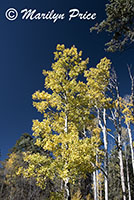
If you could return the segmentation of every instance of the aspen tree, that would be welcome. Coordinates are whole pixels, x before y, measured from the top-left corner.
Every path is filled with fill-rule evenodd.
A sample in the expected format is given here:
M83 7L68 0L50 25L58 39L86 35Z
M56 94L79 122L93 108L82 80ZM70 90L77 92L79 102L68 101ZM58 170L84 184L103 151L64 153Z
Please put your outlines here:
M119 88L116 74L114 70L113 69L113 74L111 78L111 83L112 87L115 91L115 93L113 97L113 108L111 110L111 119L113 123L117 134L117 138L116 143L117 143L118 153L120 164L120 175L122 190L123 200L126 200L126 191L125 182L124 169L123 158L122 141L122 114L120 104L120 98L121 100L119 93Z
M111 63L109 59L105 58L102 58L100 62L96 67L97 68L92 68L87 71L86 70L85 76L87 77L87 81L89 98L89 102L92 102L92 106L96 109L97 113L98 124L103 134L104 148L105 153L104 158L104 162L105 180L105 200L108 200L108 148L107 133L106 128L107 130L106 115L106 109L109 108L110 104L111 98L106 97L107 86L108 86L110 78L110 71ZM94 184L95 182L95 172L93 176L94 178ZM95 193L96 195L96 190ZM101 116L102 114L102 118Z
M88 59L82 61L82 52L78 52L74 46L66 49L64 45L57 45L57 51L54 53L55 57L55 61L52 65L52 70L48 71L44 70L43 73L45 76L45 91L36 91L33 95L34 104L33 105L37 110L43 114L43 121L35 120L34 119L32 128L34 132L33 135L36 139L36 145L44 149L49 154L45 155L41 155L38 153L33 154L27 153L24 154L25 159L24 159L27 164L27 168L19 168L18 174L22 173L26 178L35 177L37 183L41 188L45 188L45 181L48 177L52 180L56 175L64 181L65 197L66 200L71 199L70 184L75 182L78 176L86 176L86 173L95 171L95 166L93 165L96 161L96 151L98 156L102 153L99 147L101 143L100 138L100 128L94 126L92 118L91 107L92 107L89 103L89 98L87 94L87 88L86 84L78 80L78 76L86 70L88 62ZM85 135L85 137L81 137L81 135Z

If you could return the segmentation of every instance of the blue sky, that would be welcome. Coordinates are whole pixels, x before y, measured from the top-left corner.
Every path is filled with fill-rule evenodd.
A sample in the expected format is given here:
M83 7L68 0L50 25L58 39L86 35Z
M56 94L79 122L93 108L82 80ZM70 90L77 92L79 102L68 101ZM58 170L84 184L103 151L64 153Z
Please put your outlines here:
M104 45L111 37L106 33L102 33L98 34L95 32L90 33L89 29L96 23L101 21L105 16L105 6L106 0L97 1L99 0L92 1L82 0L69 0L65 1L61 0L23 0L19 1L15 0L2 0L0 4L0 70L0 115L0 135L1 133L0 147L2 155L1 159L5 158L9 148L12 147L23 133L27 132L31 134L32 120L40 118L41 116L32 105L32 94L37 90L43 90L44 78L42 74L42 69L50 69L53 59L53 53L55 50L57 44L65 44L66 47L70 47L74 44L78 49L83 51L83 58L89 57L90 61L89 66L95 66L100 60L102 58L106 56L111 60L119 78L121 95L129 94L130 88L129 78L127 70L127 64L132 64L134 67L134 62L133 58L134 50L133 48L121 53L106 53L104 50ZM20 11L26 8L36 10L41 13L45 13L54 9L58 13L65 13L65 20L59 20L55 23L50 20L22 20ZM84 14L87 11L92 13L96 12L97 16L95 20L80 20L79 18L75 18L70 21L68 20L69 16L69 9L77 9ZM19 14L17 19L13 21L6 19L5 14L6 10L10 8L15 8Z

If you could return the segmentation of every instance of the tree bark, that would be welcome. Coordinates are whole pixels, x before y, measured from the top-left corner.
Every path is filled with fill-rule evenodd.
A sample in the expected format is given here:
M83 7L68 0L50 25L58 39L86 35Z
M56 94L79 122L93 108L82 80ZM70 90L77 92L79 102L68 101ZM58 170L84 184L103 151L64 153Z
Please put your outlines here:
M104 169L106 176L104 176L105 193L105 200L108 200L108 143L107 138L106 123L106 109L103 109L103 124L102 126L101 120L99 114L98 115L99 120L99 124L102 130L104 143L104 149L105 153L104 160Z
M117 134L118 141L117 139L116 143L117 141L118 152L119 160L120 168L120 172L121 184L122 188L123 200L126 200L126 194L125 181L124 174L123 159L122 151L121 136L121 132L122 134L121 127L121 120L120 111L116 109L115 110L116 115L118 112L118 119L117 121L116 117L112 111L112 115L115 127Z
M122 133L121 123L122 121L121 113L121 109L119 105L119 98L120 100L119 89L117 79L117 77L115 77L115 88L117 95L117 100L118 104L114 111L115 111L115 114L111 114L113 115L113 119L116 131L117 131L118 142L117 147L118 145L118 152L119 158L120 168L120 172L121 184L122 188L123 200L126 200L126 195L125 180L124 171L123 162L122 147L121 137Z
M133 171L133 176L134 174L134 151L133 146L132 135L130 127L130 124L127 123L127 129L129 137L130 146L131 152L132 165Z
M94 171L93 174L93 180L94 194L94 200L98 200L97 187L96 173L96 171Z
M66 194L65 195L65 199L67 200L71 200L70 186L70 182L69 184L68 179L69 181L68 177L65 181L65 186L64 184Z
M131 192L130 181L129 172L128 163L128 159L126 147L126 144L124 143L125 156L126 164L127 177L127 181L128 189L129 200L131 200Z
M108 200L108 144L107 140L106 125L106 111L104 108L103 115L103 119L104 123L103 130L104 146L105 151L104 166L105 172L107 176L104 177L105 183L105 200Z
M121 137L119 133L118 136L118 150L120 165L120 174L121 180L122 190L123 196L123 200L126 200L126 194L125 181L124 174L123 159L122 152L121 141Z
M66 192L65 196L65 199L67 200L71 200L70 186L69 179L70 178L66 178L65 182L64 180L65 184L64 187L65 189L65 194ZM66 113L65 120L65 130L64 128L66 134L68 131L68 120L67 115ZM68 148L66 144L66 150Z

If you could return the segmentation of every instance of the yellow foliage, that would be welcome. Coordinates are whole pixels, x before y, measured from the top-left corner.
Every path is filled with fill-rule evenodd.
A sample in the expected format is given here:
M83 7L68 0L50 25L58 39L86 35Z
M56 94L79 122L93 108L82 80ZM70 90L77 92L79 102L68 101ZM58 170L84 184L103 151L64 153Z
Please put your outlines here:
M14 153L10 154L9 158L6 163L5 167L7 170L10 169L14 168L14 163L17 157L18 156Z
M107 98L105 95L109 81L110 75L109 69L110 69L111 64L110 60L105 57L106 58L101 59L100 63L95 67L97 68L90 68L89 70L85 71L85 76L87 80L88 92L89 102L92 103L92 106L96 106L95 105L99 108L100 107L106 107L110 106L110 104L111 98Z
M5 180L7 181L5 181L7 184L14 183L16 180L17 175L21 175L16 173L19 169L20 167L20 163L21 163L23 159L21 154L13 153L12 152L9 156L8 160L5 162L6 175L6 179Z
M65 181L68 177L70 182L74 183L78 176L85 176L87 172L92 172L94 169L93 165L96 161L96 152L99 156L103 152L98 148L101 144L100 135L100 131L94 120L94 115L90 113L93 107L107 107L111 99L105 97L105 93L109 80L109 71L111 63L107 58L103 58L97 66L86 71L89 60L90 59L82 60L82 51L78 52L75 46L66 49L64 45L57 45L56 52L54 52L55 61L52 65L52 70L50 71L42 70L45 77L45 91L36 91L32 97L34 101L33 105L39 112L43 113L43 119L41 122L38 120L33 120L33 127L32 125L33 135L36 139L36 144L47 152L49 156L38 154L40 153L30 154L24 154L24 159L27 164L27 168L19 168L18 174L23 174L26 178L35 177L37 183L40 187L45 188L45 181L48 176L52 180L56 174ZM87 84L78 80L78 76L84 72L87 80ZM86 138L84 130L88 130L91 135ZM80 134L84 135L81 139Z
M125 101L125 99L124 99L120 97L120 98L115 101L115 106L120 108L124 117L125 121L126 124L133 123L134 123L134 119L133 110L134 112L133 103L131 102L131 98L130 101L130 102Z
M64 200L63 192L51 192L50 200Z
M72 200L82 200L82 196L80 190L79 190L72 196Z

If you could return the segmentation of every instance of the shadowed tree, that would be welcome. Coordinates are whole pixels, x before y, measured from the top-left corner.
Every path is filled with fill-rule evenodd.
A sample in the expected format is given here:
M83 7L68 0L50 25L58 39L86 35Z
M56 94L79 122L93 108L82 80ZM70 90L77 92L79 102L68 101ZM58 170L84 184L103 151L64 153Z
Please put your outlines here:
M132 0L109 0L107 4L106 5L106 10L105 8L106 14L106 19L104 19L101 23L97 24L89 30L92 30L90 31L97 30L98 33L102 31L108 32L111 38L111 39L108 43L104 44L107 46L107 51L115 52L116 51L121 51L129 47L134 41L134 1Z

